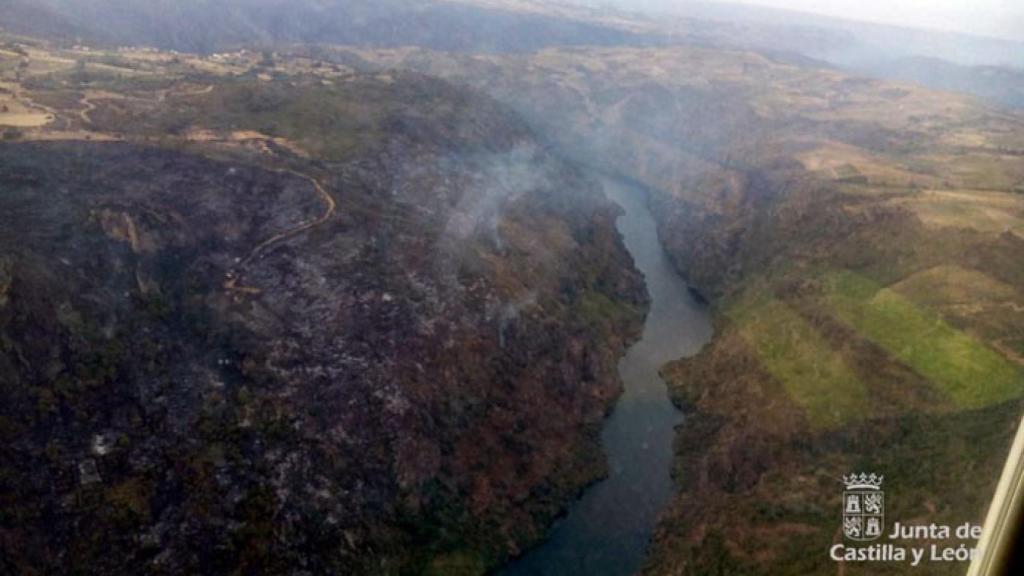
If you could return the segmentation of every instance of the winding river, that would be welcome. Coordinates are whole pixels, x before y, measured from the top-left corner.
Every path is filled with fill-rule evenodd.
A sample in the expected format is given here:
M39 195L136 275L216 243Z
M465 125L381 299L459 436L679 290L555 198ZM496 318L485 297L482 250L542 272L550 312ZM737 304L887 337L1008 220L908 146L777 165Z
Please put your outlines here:
M682 422L682 416L672 405L658 370L666 362L696 353L710 338L712 331L709 314L691 295L685 282L672 267L658 240L654 221L646 205L646 191L615 180L603 180L607 197L621 206L625 212L616 223L639 270L643 273L652 302L641 337L620 361L618 369L626 390L603 428L602 441L609 465L609 477L589 488L555 527L549 540L503 569L502 576L624 576L636 573L642 565L647 545L660 512L670 504L675 489L670 476L674 427Z

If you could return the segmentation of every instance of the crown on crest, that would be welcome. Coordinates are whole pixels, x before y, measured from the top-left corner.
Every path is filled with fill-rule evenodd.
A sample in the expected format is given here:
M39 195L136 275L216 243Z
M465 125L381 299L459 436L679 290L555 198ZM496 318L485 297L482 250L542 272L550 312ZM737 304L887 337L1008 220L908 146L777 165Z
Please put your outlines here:
M861 473L859 474L852 474L843 476L843 481L847 489L871 489L875 490L880 489L884 479L884 476L872 473L870 474Z

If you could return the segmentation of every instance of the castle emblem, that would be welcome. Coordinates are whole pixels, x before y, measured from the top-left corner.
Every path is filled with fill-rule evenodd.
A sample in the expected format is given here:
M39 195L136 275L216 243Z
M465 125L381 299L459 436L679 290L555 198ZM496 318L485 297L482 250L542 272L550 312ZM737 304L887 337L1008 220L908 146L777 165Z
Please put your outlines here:
M882 535L884 526L884 494L881 488L884 477L880 475L860 473L844 476L843 481L846 488L843 495L843 533L849 539L859 541L872 541Z

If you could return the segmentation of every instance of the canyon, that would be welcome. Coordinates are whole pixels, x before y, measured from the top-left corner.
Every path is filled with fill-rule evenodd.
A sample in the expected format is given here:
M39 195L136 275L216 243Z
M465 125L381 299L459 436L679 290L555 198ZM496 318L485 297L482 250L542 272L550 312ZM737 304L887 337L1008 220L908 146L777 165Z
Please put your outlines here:
M12 573L482 574L486 573L759 574L903 573L898 563L838 567L828 552L842 541L842 477L858 471L884 474L887 521L916 526L980 523L1024 405L1024 121L1012 89L994 88L998 102L860 71L818 61L803 43L834 48L838 36L805 30L774 51L779 28L649 18L530 2L325 3L296 10L269 0L249 15L233 3L204 25L184 30L201 5L104 1L116 23L51 0L0 16L0 126L0 540L0 571ZM961 563L928 566L931 574L961 573Z

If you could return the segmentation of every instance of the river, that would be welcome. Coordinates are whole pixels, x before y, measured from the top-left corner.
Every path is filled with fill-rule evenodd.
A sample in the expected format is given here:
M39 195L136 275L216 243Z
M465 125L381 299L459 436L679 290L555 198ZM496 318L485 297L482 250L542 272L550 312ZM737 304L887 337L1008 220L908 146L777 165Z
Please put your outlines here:
M554 527L550 539L501 571L501 576L624 576L633 574L641 567L658 515L671 501L675 490L670 476L674 427L682 422L682 414L672 405L657 370L668 361L695 354L711 338L712 331L709 313L691 294L685 281L675 271L658 241L654 220L647 208L645 190L612 179L603 180L607 197L625 210L616 225L636 265L643 274L652 301L641 338L627 350L618 367L625 391L602 429L602 443L609 462L609 476L587 490Z

